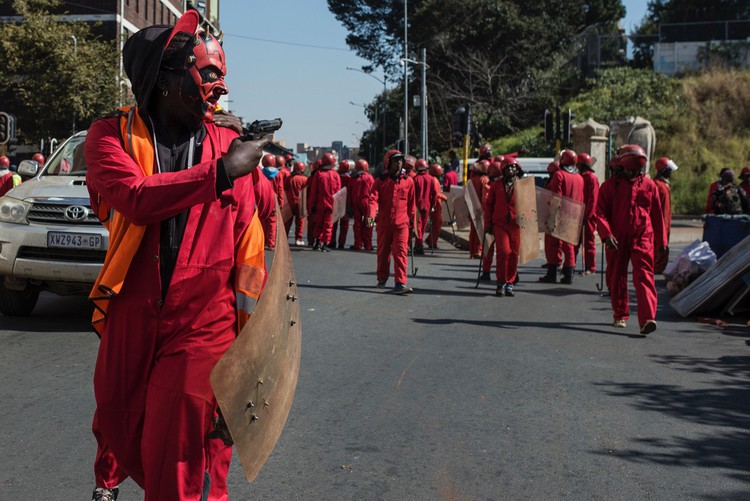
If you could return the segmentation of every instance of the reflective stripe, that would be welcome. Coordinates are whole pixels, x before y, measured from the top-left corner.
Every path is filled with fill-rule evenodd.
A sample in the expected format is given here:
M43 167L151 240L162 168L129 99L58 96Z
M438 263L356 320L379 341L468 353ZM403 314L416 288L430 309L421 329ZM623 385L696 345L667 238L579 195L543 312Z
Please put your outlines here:
M242 311L250 315L253 311L257 302L257 297L253 297L245 294L241 292L237 291L236 296L236 303L237 309Z

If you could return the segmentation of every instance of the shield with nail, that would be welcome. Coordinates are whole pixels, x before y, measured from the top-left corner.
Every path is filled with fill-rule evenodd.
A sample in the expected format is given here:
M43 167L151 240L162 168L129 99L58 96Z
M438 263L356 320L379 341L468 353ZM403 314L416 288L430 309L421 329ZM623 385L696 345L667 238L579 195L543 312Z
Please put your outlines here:
M536 191L536 197L538 230L576 246L580 242L581 229L585 207L583 203L562 195L557 194L537 186Z
M293 401L300 367L301 341L300 309L295 276L286 234L277 231L275 250L268 279L251 317L234 342L212 370L210 381L248 482L252 482L270 455L283 429ZM277 218L282 217L277 206Z
M516 181L515 186L516 218L516 222L520 228L519 264L525 264L538 257L540 253L535 186L535 180L533 176L529 176Z

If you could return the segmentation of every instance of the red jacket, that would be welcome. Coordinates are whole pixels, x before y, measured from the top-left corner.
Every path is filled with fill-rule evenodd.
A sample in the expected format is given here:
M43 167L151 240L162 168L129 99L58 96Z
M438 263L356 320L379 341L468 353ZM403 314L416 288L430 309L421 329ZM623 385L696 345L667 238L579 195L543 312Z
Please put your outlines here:
M565 196L572 199L584 203L584 182L582 176L576 173L572 173L568 172L563 169L560 169L553 174L549 184L548 189L554 193Z
M415 191L416 207L422 212L429 212L431 208L435 205L435 200L437 196L437 192L433 178L426 170L418 173L413 180L415 187Z
M298 208L300 202L302 190L307 186L308 179L303 173L294 173L287 178L287 194L289 197L289 202L292 208Z
M666 234L669 236L671 229L671 221L672 217L671 208L671 188L669 182L663 179L659 178L654 181L657 188L662 210Z
M4 195L13 188L13 175L9 170L6 175L0 177L0 196Z
M277 175L272 179L272 182L274 187L274 191L277 197L278 201L280 207L284 205L285 201L285 187L287 183L286 180L289 174L288 170L284 168L280 168Z
M599 182L595 173L591 171L586 171L581 174L583 181L583 201L585 204L585 209L584 218L589 221L595 215L599 189Z
M321 168L318 169L318 173L313 179L311 184L309 196L312 201L312 206L316 212L329 211L333 209L333 195L341 189L341 184L340 177L337 172L330 168Z
M443 190L447 192L450 188L450 186L454 185L458 185L459 179L458 181L458 176L456 172L452 170L445 172L444 177L443 186Z
M375 217L374 208L377 208L377 217L376 221L378 225L412 226L415 216L415 200L414 183L410 178L400 174L395 180L389 176L382 176L375 180L372 191L371 206L371 217Z
M484 227L489 228L499 226L505 226L516 225L516 218L515 185L508 190L502 180L498 180L490 183L487 197L483 204L484 214Z
M351 178L348 189L348 195L353 207L356 207L359 212L366 215L370 213L370 203L371 193L375 180L373 176L367 172L362 171Z
M258 216L261 222L265 222L274 214L275 208L275 201L276 195L273 183L263 175L260 166L252 171L252 176L254 187L255 201L257 208Z

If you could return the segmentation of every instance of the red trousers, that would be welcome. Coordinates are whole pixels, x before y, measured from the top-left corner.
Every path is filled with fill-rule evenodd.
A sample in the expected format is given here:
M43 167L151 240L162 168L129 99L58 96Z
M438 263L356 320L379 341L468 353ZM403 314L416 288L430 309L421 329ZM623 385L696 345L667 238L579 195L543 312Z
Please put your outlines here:
M424 238L426 229L428 223L429 211L425 210L418 210L418 220L416 230L417 233L415 241L415 248L422 248L424 245Z
M410 231L407 225L398 226L380 222L377 226L377 270L376 275L379 282L387 280L390 274L390 261L392 255L394 263L394 277L396 283L407 284L408 239Z
M267 220L263 220L261 224L263 228L265 237L265 246L271 249L275 248L276 234L276 228L277 224L276 217L276 212L274 209L271 213Z
M353 226L354 248L359 249L372 250L372 238L373 228L368 228L365 220L367 216L367 208L365 205L364 210L360 210L360 207L356 206L353 207L354 211L353 219L354 221Z
M651 243L642 238L642 241L627 242L619 241L617 250L606 249L607 267L606 272L607 284L610 290L614 320L629 319L628 266L632 262L632 279L636 294L638 320L641 327L646 321L655 319L657 307L657 295L654 278L654 258ZM649 238L653 239L653 233L648 232Z
M482 251L480 238L478 235L475 226L472 220L471 227L469 237L469 247L470 257L481 255Z
M580 247L583 246L583 254L582 254L585 271L596 272L596 241L595 237L596 225L596 221L593 219L584 219L583 224L583 240L575 248L575 253L577 254Z
M520 227L515 224L507 224L503 225L495 225L493 230L495 237L496 254L497 256L496 277L498 284L512 283L516 280L518 266L520 243Z
M295 240L302 240L303 236L303 229L306 218L299 216L299 209L293 207L292 212L293 216L285 223L285 227L287 236L288 236L291 228L293 222L295 226Z
M430 232L428 239L429 245L434 248L436 248L440 233L442 227L444 222L442 212L442 208L439 204L431 213L431 218L432 220Z
M575 267L576 263L576 254L574 245L556 238L554 237L546 238L549 235L545 235L545 253L547 259L547 263L556 266L560 266L561 264L566 267Z
M315 222L314 237L322 243L330 243L332 236L332 229L333 225L332 218L332 208L324 208L319 208L315 215Z
M330 243L331 246L335 246L337 242L339 247L343 247L346 243L346 239L347 237L350 224L350 219L348 216L344 216L332 226L332 237ZM338 238L336 237L338 232Z

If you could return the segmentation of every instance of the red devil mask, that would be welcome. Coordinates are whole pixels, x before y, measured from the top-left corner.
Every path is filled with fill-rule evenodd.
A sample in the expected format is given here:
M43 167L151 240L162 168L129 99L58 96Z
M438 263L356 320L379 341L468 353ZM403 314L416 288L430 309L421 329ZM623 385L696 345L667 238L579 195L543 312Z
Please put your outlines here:
M228 89L224 81L226 70L225 56L220 40L211 34L200 31L194 36L192 44L192 50L188 53L186 62L187 72L192 78L189 80L184 77L181 87L181 97L193 114L205 120L211 121L220 96L228 93ZM194 92L197 86L198 92Z

